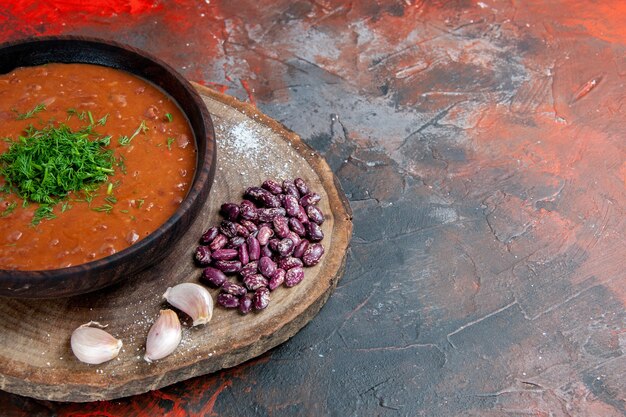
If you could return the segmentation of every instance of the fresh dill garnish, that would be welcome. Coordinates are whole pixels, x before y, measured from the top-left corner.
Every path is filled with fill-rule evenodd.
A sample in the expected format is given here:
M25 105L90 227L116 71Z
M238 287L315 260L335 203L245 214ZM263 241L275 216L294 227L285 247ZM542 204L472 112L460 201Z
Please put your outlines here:
M44 104L38 104L32 109L24 113L20 113L15 110L12 110L17 113L17 120L23 120L28 119L32 117L36 114L46 109L46 105Z
M167 146L168 150L171 150L172 144L174 143L175 139L171 137L168 137L167 140Z
M42 204L35 213L32 224L37 225L41 220L53 218L52 207L71 192L84 192L86 201L90 201L92 193L114 172L113 167L115 160L112 151L104 148L110 143L110 137L101 137L90 129L84 128L74 131L64 124L56 126L49 125L40 130L30 126L25 130L25 134L11 144L8 151L0 155L0 175L6 179L5 190L16 193L23 200Z
M126 165L125 163L126 159L124 155L120 155L116 161L115 163L116 165L125 176L127 173Z
M113 190L113 183L109 183L107 187L107 195L111 195Z
M12 202L1 212L0 213L0 218L3 218L8 216L14 211L17 206L17 202Z
M53 207L47 204L41 204L36 210L32 219L31 224L34 226L38 225L42 220L49 220L57 217L53 212Z
M91 111L87 111L88 117L91 125L95 124L94 123L94 119L92 114Z
M165 116L167 118L168 122L172 122L173 120L173 115L170 113L166 113Z
M61 213L63 213L68 210L72 208L72 207L69 203L69 201L65 200L61 205Z
M101 126L104 126L106 124L109 114L106 114L105 116L98 120L97 124Z
M121 136L118 141L121 146L128 146L135 137L140 133L146 133L148 129L148 128L144 119L142 121L139 126L130 137L128 136Z
M68 120L74 115L76 115L80 121L83 121L85 119L86 115L87 114L83 111L84 112L77 112L79 111L73 108L70 108L66 111L68 115L67 121Z
M113 207L111 204L104 204L98 207L92 208L92 210L99 212L104 212L108 214L112 213Z
M105 201L110 204L116 204L118 200L117 199L114 195L110 195L106 197L105 196Z
M146 200L140 199L135 200L137 201L137 207L138 209L141 208L145 201Z
M124 210L120 210L120 213L127 214L129 213L129 210L122 209Z

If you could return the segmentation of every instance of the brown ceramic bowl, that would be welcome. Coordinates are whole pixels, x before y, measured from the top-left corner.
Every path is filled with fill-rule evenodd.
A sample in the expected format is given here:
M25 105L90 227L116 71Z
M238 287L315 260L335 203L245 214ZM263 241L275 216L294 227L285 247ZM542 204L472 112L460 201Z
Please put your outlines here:
M0 46L0 75L19 67L40 65L53 62L64 63L85 63L101 65L130 72L158 86L174 99L187 117L195 138L197 153L197 161L195 177L187 195L175 213L153 233L126 249L107 257L80 265L55 270L27 271L0 270L0 296L27 298L48 298L69 296L93 291L117 282L153 265L163 258L172 244L178 240L196 217L203 203L207 198L214 178L216 161L216 148L213 124L205 105L196 91L183 77L162 61L139 50L112 42L73 36L39 38Z

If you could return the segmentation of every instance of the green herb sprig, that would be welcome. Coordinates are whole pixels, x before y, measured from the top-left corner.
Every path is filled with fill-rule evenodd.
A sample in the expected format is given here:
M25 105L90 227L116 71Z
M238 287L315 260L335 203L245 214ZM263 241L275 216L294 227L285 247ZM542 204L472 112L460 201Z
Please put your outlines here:
M31 118L36 114L46 109L46 105L44 104L38 104L32 109L24 113L20 113L15 110L13 110L17 115L17 120L23 120Z
M75 131L62 123L57 126L49 125L40 130L30 126L25 130L25 134L11 143L9 150L0 155L0 175L5 178L4 191L14 192L26 202L40 203L33 217L32 224L37 226L42 220L54 218L53 206L71 192L83 192L86 200L114 171L113 166L116 161L112 150L106 149L110 142L110 136L103 137L93 131L93 124ZM62 211L68 208L64 206Z

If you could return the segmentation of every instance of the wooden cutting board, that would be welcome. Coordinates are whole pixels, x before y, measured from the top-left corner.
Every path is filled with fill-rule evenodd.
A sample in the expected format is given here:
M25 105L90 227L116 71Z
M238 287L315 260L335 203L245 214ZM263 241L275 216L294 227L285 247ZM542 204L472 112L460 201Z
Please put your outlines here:
M347 201L327 163L296 135L248 104L196 84L212 116L216 131L218 154L217 172L210 196L197 220L160 264L115 286L91 294L56 300L34 300L0 299L0 389L25 396L48 400L82 402L118 398L150 391L190 378L234 366L259 355L289 339L315 316L334 289L344 269L346 253L352 230L351 212ZM326 253L318 265L305 269L305 279L294 288L280 288L272 292L270 305L265 311L244 316L235 311L216 307L211 323L199 328L191 328L189 318L184 320L183 340L175 353L161 361L149 364L143 360L145 338L160 309L166 306L161 297L167 287L183 282L197 282L201 271L191 261L198 239L204 230L220 221L219 206L226 201L239 202L246 186L257 185L267 178L290 179L301 177L323 196L319 206L327 216L323 226ZM117 359L101 365L87 365L76 360L70 349L69 337L76 327L92 320L107 324L109 333L123 340L124 346ZM217 291L211 290L215 300Z

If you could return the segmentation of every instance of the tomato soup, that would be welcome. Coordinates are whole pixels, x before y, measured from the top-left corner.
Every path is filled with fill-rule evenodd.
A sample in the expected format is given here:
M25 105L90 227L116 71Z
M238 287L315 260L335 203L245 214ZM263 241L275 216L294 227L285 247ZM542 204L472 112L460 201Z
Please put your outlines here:
M153 85L129 73L101 66L85 64L54 64L35 67L24 67L0 76L0 140L0 154L8 153L11 145L27 132L48 127L66 126L73 131L90 130L95 137L108 137L110 143L102 148L112 152L114 164L105 181L99 181L89 192L75 191L49 205L49 211L43 219L36 220L40 204L27 201L7 185L7 178L0 175L0 185L5 188L0 194L0 270L40 270L61 268L89 262L115 253L141 240L163 224L179 206L191 185L196 164L196 152L193 134L183 113L169 97Z

